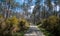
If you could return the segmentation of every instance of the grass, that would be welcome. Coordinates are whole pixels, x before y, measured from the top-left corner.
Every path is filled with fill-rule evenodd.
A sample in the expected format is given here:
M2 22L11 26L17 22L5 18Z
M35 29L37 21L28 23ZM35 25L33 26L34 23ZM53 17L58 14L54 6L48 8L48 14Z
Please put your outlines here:
M45 36L52 36L54 35L42 28L40 28L40 32L41 30Z
M13 36L24 36L24 32L17 32L19 33L14 33Z

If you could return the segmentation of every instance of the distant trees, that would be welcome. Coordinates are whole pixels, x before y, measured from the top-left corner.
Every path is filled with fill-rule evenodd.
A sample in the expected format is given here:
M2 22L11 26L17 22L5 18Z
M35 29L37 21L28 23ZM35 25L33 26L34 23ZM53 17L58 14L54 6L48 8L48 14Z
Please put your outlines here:
M22 16L23 14L24 18L30 22L32 21L30 20L31 18L30 19L31 14L30 9L31 11L32 0L24 0L23 4L21 6L22 11L23 9L22 13L23 11Z
M6 18L10 17L11 12L14 8L19 7L19 4L17 3L13 0L0 0L1 7L0 8L0 12L2 12L3 16Z
M42 0L36 0L35 5L35 6L32 13L34 15L31 15L35 18L33 18L33 22L35 25L37 21L40 20L40 1Z
M31 17L35 19L33 19L35 24L37 20L37 22L40 20L45 18L49 18L48 17L53 15L58 16L59 12L58 14L59 11L57 11L58 6L57 8L58 4L58 1L56 0L44 0L44 1L45 2L41 3L43 1L40 0L36 0L35 5L35 6L32 13L33 17Z

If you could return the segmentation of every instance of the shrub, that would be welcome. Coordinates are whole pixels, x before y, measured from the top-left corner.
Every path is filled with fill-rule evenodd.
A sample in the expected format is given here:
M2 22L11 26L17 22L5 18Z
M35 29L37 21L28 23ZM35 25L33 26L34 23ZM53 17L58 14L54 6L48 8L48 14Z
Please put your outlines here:
M48 32L51 34L49 35L54 34L51 36L55 35L53 36L60 36L60 19L58 17L54 16L50 16L48 19L44 19L41 23L41 26L38 26L44 29Z
M23 31L26 31L29 27L29 23L24 19L20 18L19 21L19 26L21 29L19 30Z
M15 33L19 33L22 34L20 33L24 33L25 30L26 32L27 28L28 30L29 24L25 19L20 19L20 20L14 16L14 17L9 18L2 20L4 21L0 20L0 36L10 36L15 35L13 34L18 35L19 35L19 34L15 34ZM21 32L22 30L23 32ZM2 19L3 19L3 18L2 17Z

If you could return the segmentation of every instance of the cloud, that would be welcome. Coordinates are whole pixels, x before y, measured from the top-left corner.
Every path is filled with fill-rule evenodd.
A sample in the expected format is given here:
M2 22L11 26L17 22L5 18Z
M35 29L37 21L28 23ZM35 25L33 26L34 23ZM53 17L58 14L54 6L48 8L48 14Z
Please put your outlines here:
M32 13L35 6L31 6L31 11Z
M24 0L21 1L24 2Z
M55 5L54 2L52 2L50 3L54 6Z
M59 11L59 6L57 4L57 11Z
M30 9L28 10L31 14L32 13L35 6L30 6Z

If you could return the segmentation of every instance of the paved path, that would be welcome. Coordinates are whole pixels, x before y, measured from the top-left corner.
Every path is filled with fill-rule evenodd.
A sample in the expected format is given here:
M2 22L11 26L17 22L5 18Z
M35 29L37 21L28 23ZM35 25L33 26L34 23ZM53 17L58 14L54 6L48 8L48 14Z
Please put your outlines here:
M30 26L29 30L25 33L25 36L45 36L43 34L36 25L30 25Z

